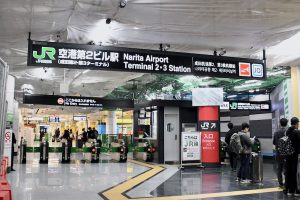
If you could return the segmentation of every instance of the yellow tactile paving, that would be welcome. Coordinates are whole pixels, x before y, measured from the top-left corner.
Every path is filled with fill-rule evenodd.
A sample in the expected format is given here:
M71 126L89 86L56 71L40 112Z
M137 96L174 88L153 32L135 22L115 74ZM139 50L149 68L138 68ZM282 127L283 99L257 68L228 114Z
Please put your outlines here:
M157 165L152 165L136 161L132 160L128 160L129 162L144 166L150 168L150 170L146 171L146 172L127 181L118 185L107 191L101 194L104 196L108 199L115 200L125 200L129 199L121 194L126 191L127 191L148 179L154 176L160 172L164 170L164 168Z
M129 162L140 165L150 168L150 170L149 170L144 173L122 183L102 193L103 196L108 199L113 200L128 200L128 198L121 194L127 191L140 184L146 180L154 176L160 172L164 170L164 168L158 165L152 165L145 163L132 160L128 160ZM248 195L253 194L257 194L273 192L278 192L282 191L281 189L276 187L276 188L255 189L251 190L246 190L226 192L223 192L204 194L187 195L181 196L168 196L164 197L144 198L132 198L135 200L191 200L196 199L213 198L233 196Z

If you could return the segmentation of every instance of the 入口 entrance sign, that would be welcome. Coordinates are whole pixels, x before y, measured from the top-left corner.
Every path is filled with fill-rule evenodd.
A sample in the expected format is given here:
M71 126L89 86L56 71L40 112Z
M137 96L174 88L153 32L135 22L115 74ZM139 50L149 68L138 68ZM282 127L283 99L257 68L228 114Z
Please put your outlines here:
M28 49L28 56L27 65L32 66L72 68L103 70L144 73L159 73L170 74L187 75L206 76L232 78L245 79L266 79L266 74L265 65L263 60L230 57L207 55L172 52L116 47L107 47L94 45L90 45L63 43L36 41L29 40Z

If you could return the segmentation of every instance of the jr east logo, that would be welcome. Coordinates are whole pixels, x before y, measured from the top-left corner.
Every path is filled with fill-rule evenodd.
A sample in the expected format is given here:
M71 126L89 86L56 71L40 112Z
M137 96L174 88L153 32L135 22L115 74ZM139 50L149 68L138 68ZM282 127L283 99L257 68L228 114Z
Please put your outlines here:
M252 64L252 76L255 77L259 77L259 78L263 77L263 65L261 64Z
M37 51L33 51L33 56L36 60L37 59L36 63L40 63L51 64L53 60L55 60L56 49L52 47L42 47L40 54L39 55Z

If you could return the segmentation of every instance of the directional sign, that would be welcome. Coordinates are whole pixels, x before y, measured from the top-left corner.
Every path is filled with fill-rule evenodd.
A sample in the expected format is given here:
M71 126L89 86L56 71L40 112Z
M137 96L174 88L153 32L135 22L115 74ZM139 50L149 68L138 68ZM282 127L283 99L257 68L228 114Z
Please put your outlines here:
M95 45L50 42L40 41L35 41L29 40L28 49L28 56L27 65L32 66L71 68L102 70L144 73L161 73L166 74L189 75L233 78L242 79L266 79L266 73L265 64L263 60L243 58L185 53L160 51L141 49L137 49L118 47L108 47Z

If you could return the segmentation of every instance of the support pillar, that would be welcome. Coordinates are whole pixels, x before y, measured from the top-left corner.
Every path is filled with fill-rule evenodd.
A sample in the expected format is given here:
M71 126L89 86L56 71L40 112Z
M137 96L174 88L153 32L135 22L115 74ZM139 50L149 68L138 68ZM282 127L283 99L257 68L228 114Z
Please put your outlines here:
M108 134L117 134L117 124L116 115L115 111L108 111L107 119L106 124L107 127L106 128L107 131L105 132Z
M6 128L4 138L4 156L7 156L8 158L8 172L10 172L11 164L12 143L12 133L14 114L14 106L15 108L14 99L15 79L13 76L9 75L8 75L7 79L6 88L6 100L7 104L6 111Z
M219 110L219 106L200 106L202 107L198 107L198 129L201 133L201 160L203 165L207 167L219 167L220 165L220 139Z
M292 104L293 110L292 108L293 113L291 113L291 115L292 117L296 117L300 118L300 109L299 105L300 101L299 102L300 98L300 68L297 66L292 66L291 69L291 78L292 96Z

